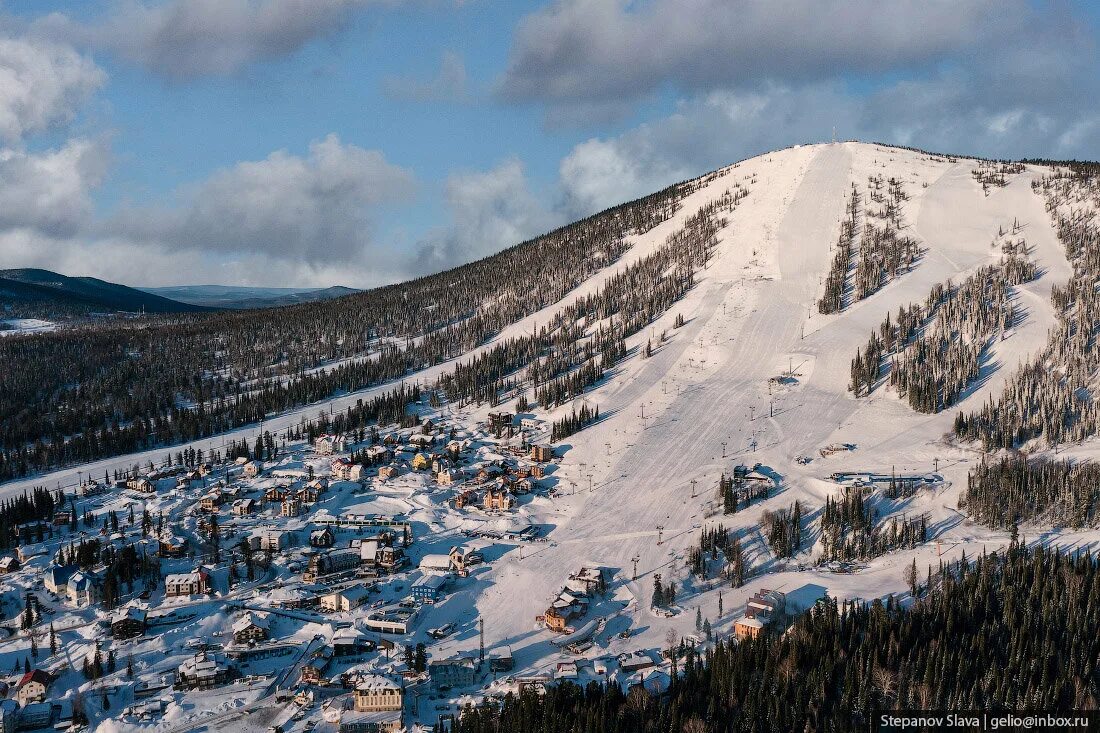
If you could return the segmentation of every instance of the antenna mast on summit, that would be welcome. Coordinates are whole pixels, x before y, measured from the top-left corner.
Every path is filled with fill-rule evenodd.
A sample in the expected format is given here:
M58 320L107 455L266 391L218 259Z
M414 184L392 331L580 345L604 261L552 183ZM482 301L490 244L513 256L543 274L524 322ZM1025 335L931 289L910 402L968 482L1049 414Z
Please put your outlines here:
M836 137L836 131L835 124L832 129L832 142L835 144L837 142Z

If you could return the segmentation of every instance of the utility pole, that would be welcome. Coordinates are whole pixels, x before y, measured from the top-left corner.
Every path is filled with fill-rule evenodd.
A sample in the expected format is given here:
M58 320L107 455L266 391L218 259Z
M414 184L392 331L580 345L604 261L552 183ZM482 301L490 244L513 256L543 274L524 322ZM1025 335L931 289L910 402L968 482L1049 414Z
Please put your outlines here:
M657 525L658 536L658 540L657 545L660 546L663 542L663 529L664 529L663 525Z
M692 498L696 498L696 489L697 479L692 479L690 483L691 483L692 491Z
M605 445L607 450L607 455L610 456L611 450L611 443L606 441Z
M727 458L726 454L727 442L724 441L721 443L722 447L722 458Z
M750 406L750 422L755 420L754 419L755 408L754 406Z
M593 487L592 481L593 477L593 474L589 472L588 476L589 486L589 491L591 494Z
M484 633L484 622L483 618L479 618L479 633L480 637L479 656L479 666L484 663L485 654Z
M632 581L637 581L637 567L639 559L638 555L632 558L633 568Z

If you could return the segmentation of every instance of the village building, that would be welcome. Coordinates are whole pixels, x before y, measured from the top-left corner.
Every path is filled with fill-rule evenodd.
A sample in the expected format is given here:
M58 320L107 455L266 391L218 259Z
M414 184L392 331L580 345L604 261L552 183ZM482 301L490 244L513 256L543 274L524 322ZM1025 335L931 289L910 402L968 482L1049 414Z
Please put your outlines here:
M508 672L515 668L515 661L510 647L506 646L501 646L491 650L485 655L491 672Z
M234 621L232 628L235 643L241 644L254 643L269 639L270 631L268 619L251 612L247 612Z
M429 662L429 675L432 685L438 688L465 687L473 685L476 681L477 665L476 661L470 657L454 657L442 659L434 659Z
M186 554L188 547L188 542L186 538L174 535L158 538L158 548L157 553L160 557L167 558L177 558L182 557Z
M442 486L450 486L459 483L463 480L463 476L461 472L453 468L447 467L435 472L435 478L437 483Z
M450 583L450 576L446 574L433 574L422 576L412 583L410 590L412 597L416 600L422 603L435 603L440 597L444 589Z
M488 416L488 425L490 430L495 432L503 429L512 427L515 418L514 414L506 412L490 412Z
M297 517L301 512L301 503L296 497L286 497L281 504L281 516L287 518Z
M345 657L354 656L373 650L377 646L360 631L352 626L336 630L332 638L332 647L333 655L337 657Z
M137 477L127 480L126 485L127 488L134 491L145 494L150 494L155 493L156 489L155 484L147 478L143 477Z
M366 449L366 457L372 465L377 465L381 463L387 462L392 459L393 455L392 451L384 445L373 445Z
M540 462L548 462L553 460L553 451L551 446L539 444L540 445L531 445L529 455L532 460Z
M453 570L464 577L471 566L481 563L484 559L482 553L462 545L457 545L452 547L449 552L449 556Z
M100 598L101 580L97 575L79 570L72 574L66 585L68 602L79 607L87 607L97 602Z
M259 476L263 470L262 462L255 460L245 463L242 469L242 475L247 478L254 478Z
M5 574L17 571L20 567L20 563L14 556L8 555L0 559L0 574Z
M413 607L400 606L381 609L372 613L365 619L364 624L368 629L380 633L405 635L410 632L416 622L417 610L414 603Z
M371 675L359 680L355 688L354 699L355 710L362 712L399 711L403 709L404 693L400 685L386 677L379 675Z
M456 509L462 509L469 505L473 504L477 501L478 497L477 491L471 488L463 491L456 495L453 501L453 504Z
M281 503L287 496L289 492L287 486L276 485L266 489L264 495L264 501L272 503Z
M416 471L423 471L429 469L431 465L431 459L427 454L418 452L413 458L411 464L411 468Z
M430 554L424 556L421 560L418 567L424 574L437 573L448 573L454 568L450 554Z
M314 450L320 455L330 455L334 452L340 452L345 449L346 439L342 436L337 436L324 434L318 437L314 442Z
M300 679L302 684L307 684L316 685L321 683L333 657L333 648L326 646L315 652L311 657L302 667Z
M384 545L379 548L376 561L376 567L385 572L390 573L396 572L407 564L408 560L402 548L386 545Z
M255 549L271 552L278 552L287 547L290 541L290 533L284 530L273 528L266 528L252 535L250 541L253 545Z
M224 500L224 496L221 490L214 488L204 494L200 500L200 508L208 512L216 512Z
M179 597L207 593L211 592L211 579L209 573L201 567L189 573L166 575L165 580L165 597Z
M367 585L356 584L321 597L320 605L323 611L331 613L338 612L349 612L363 605L368 601L371 590Z
M46 698L48 689L53 680L53 676L48 672L38 668L23 674L17 685L17 699L20 705L25 707L33 703L43 702Z
M734 624L734 631L735 637L739 640L750 639L755 639L763 632L764 624L762 620L754 617L745 616L736 620Z
M237 516L248 516L254 514L258 508L256 500L251 498L244 498L235 500L232 507L232 513Z
M201 652L186 660L177 668L176 677L176 683L179 688L186 689L204 689L223 684L229 681L232 671L227 660L223 655Z
M400 472L399 466L389 465L380 467L378 471L378 477L382 480L386 480L398 476Z
M360 553L356 550L348 549L332 550L314 555L310 559L306 571L302 576L308 581L331 574L350 570L359 566L361 562Z
M345 458L339 458L333 460L330 464L331 475L333 479L344 481L359 481L365 474L365 468L362 464L354 463L349 459Z
M308 484L299 488L294 497L300 502L304 504L313 504L320 500L322 491L318 487Z
M569 578L570 583L581 589L589 596L604 592L607 580L605 568L597 566L584 566L579 570L571 575Z
M310 532L309 541L311 546L317 548L330 548L334 546L335 542L335 535L331 528L326 527Z
M115 612L111 618L110 626L112 637L119 640L134 638L142 635L145 631L147 618L146 610L129 606Z
M486 511L503 511L511 509L513 505L513 500L510 493L502 489L489 488L484 494L482 500L482 508Z

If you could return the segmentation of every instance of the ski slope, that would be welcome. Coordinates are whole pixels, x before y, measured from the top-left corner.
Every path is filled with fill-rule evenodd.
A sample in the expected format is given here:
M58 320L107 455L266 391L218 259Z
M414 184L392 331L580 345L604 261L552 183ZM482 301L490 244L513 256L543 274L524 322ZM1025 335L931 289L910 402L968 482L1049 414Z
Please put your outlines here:
M1043 170L1031 167L986 194L970 173L977 163L871 144L834 143L789 148L731 165L684 199L676 216L633 240L628 254L569 293L564 300L596 291L608 276L656 250L691 215L739 183L749 194L729 215L714 257L687 296L649 328L628 340L629 356L583 399L599 406L602 420L558 446L565 453L554 475L557 497L524 507L531 521L549 526L548 541L511 547L478 576L477 587L451 597L421 620L426 627L469 617L471 604L485 623L486 645L509 644L521 670L546 670L558 653L548 632L533 625L569 575L587 561L615 569L612 597L636 634L629 639L607 638L604 652L661 646L668 628L692 633L696 606L723 632L743 612L745 599L762 587L848 598L870 598L907 593L901 571L916 559L918 567L1007 544L1005 534L972 525L955 508L970 465L980 454L944 441L956 411L974 408L999 391L1016 366L1042 349L1054 320L1050 291L1071 273L1042 203L1029 184ZM847 389L851 359L887 314L925 299L933 284L962 278L1001 257L993 236L1017 219L1042 276L1015 289L1014 302L1023 315L1009 338L996 342L981 378L956 407L936 415L917 414L886 387L858 400ZM891 471L940 473L945 481L895 506L897 513L928 513L935 543L877 558L856 574L840 574L776 562L758 528L763 513L801 501L812 520L838 486L824 479L836 471ZM903 204L904 233L918 240L926 251L912 270L835 315L815 311L852 184L865 188L872 173L901 180L910 198ZM689 578L684 559L703 526L720 522L739 533L756 575L738 590ZM781 487L771 498L725 517L714 494L719 477L739 463L759 463L774 473ZM33 485L71 485L84 476L164 458L160 449L81 466L0 487L0 498ZM317 414L317 404L191 445L205 450L267 430L276 432ZM655 573L684 584L683 613L670 619L653 616L648 605ZM559 302L508 327L481 349L549 321ZM319 407L339 410L392 384L335 398ZM1041 539L1071 545L1096 541L1092 533L1052 533ZM472 421L485 418L488 406L451 412L453 418ZM413 376L426 384L454 366L447 362ZM854 445L856 449L821 458L819 449L834 442ZM477 634L466 634L451 650L477 648ZM538 416L550 420L571 410L569 404ZM649 339L656 347L650 359L639 354ZM790 371L786 384L769 383L769 379ZM724 593L724 615L717 612L718 592ZM810 541L799 559L812 560ZM687 323L673 329L678 313Z

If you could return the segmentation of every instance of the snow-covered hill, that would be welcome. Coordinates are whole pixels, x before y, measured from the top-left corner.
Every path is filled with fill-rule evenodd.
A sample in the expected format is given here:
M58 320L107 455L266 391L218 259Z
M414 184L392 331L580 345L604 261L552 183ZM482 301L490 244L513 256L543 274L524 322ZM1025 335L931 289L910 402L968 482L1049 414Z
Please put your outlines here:
M549 479L556 493L524 503L519 512L547 529L545 541L518 545L498 555L474 586L430 610L425 627L476 616L484 620L487 645L509 644L521 670L547 669L558 654L547 632L534 625L570 574L588 561L615 570L614 610L636 633L631 639L608 638L609 653L662 645L668 629L693 633L696 611L726 634L750 595L764 586L810 597L824 593L848 599L909 593L903 571L916 561L918 568L1007 544L1007 534L974 525L957 509L969 469L982 453L974 446L948 440L956 412L975 409L999 393L1018 365L1039 354L1056 319L1050 299L1052 287L1066 282L1072 272L1042 199L1031 183L1050 169L1028 166L1005 176L1005 185L983 185L975 175L980 162L858 142L791 147L744 161L701 178L674 216L634 239L626 254L553 305L507 327L480 350L533 331L578 296L597 292L608 278L655 252L701 208L739 186L749 193L726 216L715 252L687 295L649 327L627 339L628 356L581 399L535 416L551 421L585 401L598 406L603 419L558 444L558 465ZM978 378L952 407L935 414L917 413L886 384L858 399L849 390L851 359L888 315L926 299L935 284L962 281L981 267L1000 263L1005 232L1024 238L1039 277L1010 289L1016 320L992 339ZM904 189L899 215L901 231L922 249L917 261L862 301L849 297L840 313L822 315L817 308L852 187L866 195L879 175ZM886 553L851 573L811 564L819 554L820 516L827 498L842 498L844 488L831 476L846 472L928 476L928 482L910 497L878 502L879 518L926 516L930 540L919 547ZM691 577L685 562L702 529L720 524L740 538L753 572L743 587L735 589L721 578ZM769 498L724 515L717 483L739 464L757 465L776 487ZM790 507L797 499L807 520L802 551L789 561L775 557L767 542L764 515ZM158 450L75 468L2 487L7 496L32 485L73 484L77 477L163 458ZM656 573L680 586L680 615L656 616L649 604ZM279 431L317 413L317 405L266 420L261 429ZM489 406L443 409L449 420L470 425L487 417ZM1051 530L1041 540L1071 545L1096 541L1096 533ZM255 438L259 425L193 444L205 448L223 446L228 439ZM334 398L321 407L338 411L386 386ZM469 632L444 645L443 653L477 648L478 635ZM455 367L450 361L414 375L425 386ZM446 527L436 544L463 541L457 526Z

